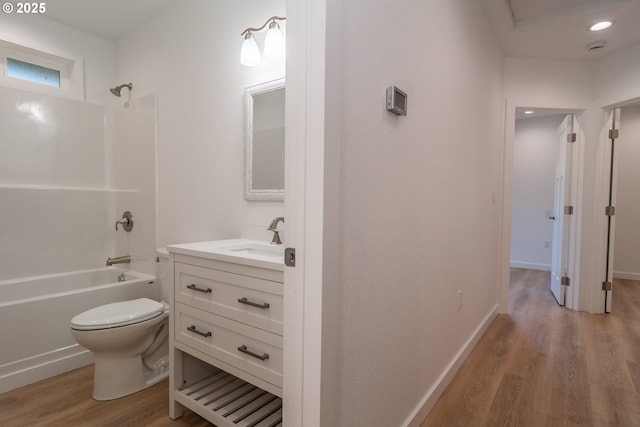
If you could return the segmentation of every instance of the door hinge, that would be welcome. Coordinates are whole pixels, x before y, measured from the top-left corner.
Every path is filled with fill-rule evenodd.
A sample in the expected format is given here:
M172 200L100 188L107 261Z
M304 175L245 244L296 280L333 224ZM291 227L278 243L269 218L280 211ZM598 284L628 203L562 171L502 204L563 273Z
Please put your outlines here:
M602 282L602 290L605 291L611 291L612 289L612 283L610 282Z
M565 214L568 215L573 215L574 211L574 207L572 206L565 206L564 211Z
M565 276L561 277L561 285L566 286L570 286L571 281L569 277L568 276Z
M609 132L609 139L617 139L619 136L619 130L617 129L610 129Z
M295 267L295 252L296 252L295 248L285 248L284 257L284 262L286 266L291 267Z
M570 143L575 143L577 139L577 137L576 133L569 133L571 134L567 134L567 142Z
M614 216L615 214L615 207L613 206L609 206L605 207L605 215L608 216Z

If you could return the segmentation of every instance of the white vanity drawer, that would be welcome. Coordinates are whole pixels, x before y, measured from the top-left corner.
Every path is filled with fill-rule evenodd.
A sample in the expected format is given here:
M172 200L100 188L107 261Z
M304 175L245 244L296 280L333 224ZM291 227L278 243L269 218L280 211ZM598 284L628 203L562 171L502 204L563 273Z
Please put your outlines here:
M205 312L183 304L175 303L175 339L214 358L226 363L277 386L282 388L282 337L278 335L251 327L217 315Z
M282 283L210 269L182 263L175 263L175 300L267 331L282 335L283 307L283 287Z

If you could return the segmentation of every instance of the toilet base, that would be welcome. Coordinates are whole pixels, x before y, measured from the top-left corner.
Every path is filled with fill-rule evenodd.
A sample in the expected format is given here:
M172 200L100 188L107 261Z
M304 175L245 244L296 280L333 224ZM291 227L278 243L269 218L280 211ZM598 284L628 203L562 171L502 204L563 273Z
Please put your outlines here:
M168 369L162 369L157 371L153 371L143 368L142 356L115 358L111 355L108 357L100 357L96 354L94 377L93 399L103 401L117 399L137 392L145 389L167 378L169 374Z

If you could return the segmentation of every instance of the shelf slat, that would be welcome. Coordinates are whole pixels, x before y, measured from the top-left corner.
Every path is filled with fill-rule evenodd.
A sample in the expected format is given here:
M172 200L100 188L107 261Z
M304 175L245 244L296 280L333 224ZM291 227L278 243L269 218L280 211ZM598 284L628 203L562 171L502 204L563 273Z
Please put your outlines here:
M282 409L280 408L275 412L268 417L258 423L255 427L272 427L281 426L282 420Z
M282 408L282 402L277 399L261 407L237 424L240 427L255 427L265 419L275 412Z
M275 427L282 424L282 399L255 386L222 371L209 376L198 382L175 392L176 400L213 423L220 427Z

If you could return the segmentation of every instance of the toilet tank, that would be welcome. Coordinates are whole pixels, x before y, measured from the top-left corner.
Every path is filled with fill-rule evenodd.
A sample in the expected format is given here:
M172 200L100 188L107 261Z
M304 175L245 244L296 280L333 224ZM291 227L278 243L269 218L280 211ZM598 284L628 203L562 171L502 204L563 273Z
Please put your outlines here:
M169 301L171 289L171 272L169 266L169 254L165 247L156 249L156 275L159 287L161 300L167 302Z

